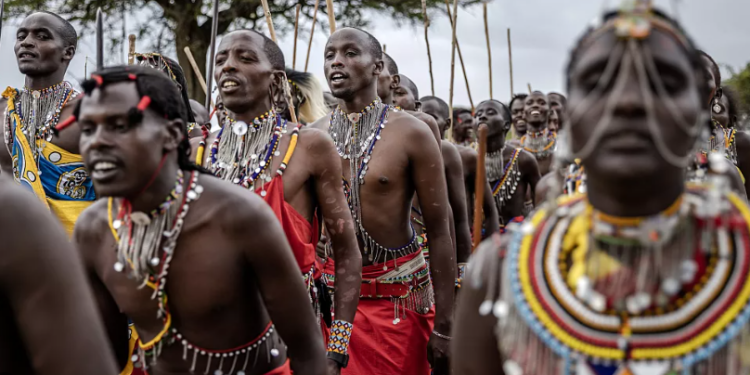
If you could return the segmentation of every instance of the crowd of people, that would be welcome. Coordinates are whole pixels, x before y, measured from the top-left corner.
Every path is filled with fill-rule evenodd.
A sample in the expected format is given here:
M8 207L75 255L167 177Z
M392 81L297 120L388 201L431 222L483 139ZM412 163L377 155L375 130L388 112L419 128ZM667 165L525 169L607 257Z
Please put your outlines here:
M507 104L491 98L472 108L455 108L437 96L424 96L373 35L360 28L341 28L330 35L323 54L328 93L312 74L288 69L280 46L258 31L242 29L226 33L217 46L214 67L218 96L210 109L189 98L184 68L160 53L136 53L135 64L106 67L87 76L79 91L63 79L77 48L77 31L67 20L51 12L36 12L23 19L16 33L15 55L26 86L4 90L1 103L4 149L0 156L0 374L243 375L395 375L573 374L584 375L750 374L750 208L747 203L750 135L738 129L736 95L723 85L717 63L697 47L677 22L642 0L606 15L577 41L565 70L566 94L536 91L515 95ZM475 250L473 239L485 239Z

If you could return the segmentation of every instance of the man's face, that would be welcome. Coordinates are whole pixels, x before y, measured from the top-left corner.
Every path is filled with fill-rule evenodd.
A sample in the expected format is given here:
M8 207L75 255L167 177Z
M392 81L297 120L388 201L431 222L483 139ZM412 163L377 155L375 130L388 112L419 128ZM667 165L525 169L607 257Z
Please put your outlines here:
M481 124L487 124L488 128L488 139L500 138L505 139L506 132L510 129L511 120L504 109L501 104L493 100L489 100L482 103L476 108L476 112L474 118L474 123L477 128Z
M378 77L383 72L384 66L382 59L378 59L368 52L368 36L356 29L346 28L336 31L329 39L325 49L325 59L324 70L328 84L333 95L337 98L348 101L354 98L355 94L377 82Z
M473 129L473 117L471 112L467 111L461 111L457 116L457 123L454 127L454 134L457 138L462 139L466 138Z
M548 100L545 94L538 92L534 92L526 98L524 108L524 114L525 118L529 123L537 125L548 123L550 109Z
M265 41L261 35L248 31L237 31L229 34L223 38L218 48L215 63L215 76L225 108L234 113L243 113L266 100L268 108L271 108L271 99L269 93L275 83L273 77L274 69L263 49Z
M560 94L554 93L550 93L552 94L548 94L548 98L550 106L550 110L555 113L556 120L558 123L556 128L558 131L562 123L564 118L565 108L565 100ZM552 114L550 117L550 122L553 121Z
M378 95L381 99L385 99L391 97L392 89L393 91L392 84L392 75L386 64L378 77Z
M584 110L582 116L569 125L573 152L580 152L600 126L606 126L602 136L593 147L592 153L582 159L588 173L615 179L624 178L632 179L658 175L667 171L677 171L683 169L667 162L657 146L656 135L660 136L662 143L674 156L687 156L694 146L696 138L687 134L683 128L694 128L709 104L703 102L697 79L700 73L692 67L682 47L671 37L656 28L642 43L644 48L648 48L659 76L640 77L632 53L626 51L609 84L599 83L615 46L621 41L611 32L601 35L586 48L572 67L568 112L581 105L589 94L600 84L606 87L603 93ZM653 93L651 104L647 102L645 94L655 86L655 78L662 80L668 98ZM601 120L608 117L607 108L609 100L614 100L611 121L600 124ZM672 101L679 116L673 117L667 101ZM652 133L651 126L659 133ZM632 62L626 71L628 61Z
M717 89L716 82L716 77L714 73L713 67L714 65L713 61L704 55L701 56L702 60L705 67L708 87L710 93L710 97L713 97Z
M163 155L176 149L182 136L182 120L169 121L147 108L144 112L143 121L138 124L129 124L129 110L137 106L140 99L134 82L123 82L108 85L101 89L95 89L92 94L83 97L78 122L81 130L80 149L86 167L93 181L97 194L101 196L132 197L139 193L158 169Z
M560 129L560 122L559 117L556 111L555 112L554 110L550 112L548 127L551 131L556 132Z
M402 83L394 90L393 103L397 106L405 110L411 111L415 111L419 110L416 99L413 92L408 86L404 84L402 78Z
M204 125L209 123L209 115L207 110L201 104L196 101L191 99L190 102L190 110L194 113L195 120L198 125Z
M33 76L46 76L56 72L68 65L75 53L75 46L67 46L58 30L65 26L63 22L52 15L44 13L35 13L25 18L16 32L16 41L14 49L19 69L22 74Z
M512 121L517 134L522 135L526 133L527 127L524 110L525 103L525 99L520 99L513 101L511 107Z
M433 100L427 100L422 103L421 109L423 113L425 113L433 117L436 121L438 125L441 135L442 136L448 128L450 124L446 117L442 113L440 105L437 101Z

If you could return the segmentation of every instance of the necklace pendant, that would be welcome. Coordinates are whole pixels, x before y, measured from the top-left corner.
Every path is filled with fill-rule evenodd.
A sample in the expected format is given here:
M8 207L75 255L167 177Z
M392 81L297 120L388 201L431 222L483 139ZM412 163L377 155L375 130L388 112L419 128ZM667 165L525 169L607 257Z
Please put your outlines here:
M347 115L348 119L353 123L357 123L359 122L361 118L361 114L359 113L351 113Z
M34 98L38 100L41 96L41 91L32 91L32 93L31 93Z

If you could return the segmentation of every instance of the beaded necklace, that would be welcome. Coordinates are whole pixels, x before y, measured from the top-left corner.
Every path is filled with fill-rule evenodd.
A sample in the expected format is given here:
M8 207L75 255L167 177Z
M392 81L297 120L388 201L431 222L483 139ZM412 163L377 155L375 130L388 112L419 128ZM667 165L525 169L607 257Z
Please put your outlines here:
M141 212L133 212L130 203L123 199L116 218L111 224L118 240L117 247L117 261L114 265L114 269L118 272L123 272L127 264L130 269L130 277L142 283L141 287L147 283L151 274L151 267L156 267L160 264L159 247L164 234L173 231L168 228L168 223L176 213L173 203L183 194L183 170L178 170L174 188L162 203L148 214ZM111 208L112 197L109 202Z
M506 148L506 145L502 145L504 146L499 150L494 152L487 152L485 159L485 167L488 181L496 181L502 178L506 168L503 167L503 153Z
M489 181L497 181L493 187L493 196L499 210L503 206L504 202L508 201L511 199L517 188L518 184L521 180L521 174L518 165L518 157L521 151L521 150L517 148L513 152L510 159L504 166L502 176L498 178L488 178Z
M377 243L364 228L360 192L361 185L365 184L365 178L368 168L368 164L377 141L381 139L381 133L385 126L390 111L397 111L391 106L383 103L377 98L358 113L345 114L339 105L332 113L329 127L329 131L339 154L344 160L349 160L350 174L349 180L344 180L344 190L353 216L357 224L356 233L363 242L364 246L364 253L371 262L378 263L383 255L382 262L386 263L389 256L395 261L397 257L412 253L418 249L416 232L412 229L412 238L408 244L394 249L387 248Z
M41 90L33 90L27 87L20 91L15 103L21 123L21 129L31 149L34 160L38 160L41 151L52 138L53 134L52 129L59 121L62 110L69 100L75 97L79 94L68 81L64 81L60 83ZM6 138L6 143L12 143L12 139ZM37 140L42 141L40 145L37 145ZM5 129L9 129L7 123Z
M667 209L652 217L622 218L605 215L588 205L585 196L562 197L556 205L545 206L522 224L511 228L512 243L497 259L508 256L502 266L496 261L491 275L506 275L504 280L491 276L487 297L480 307L480 315L492 313L498 318L496 333L505 368L519 370L513 373L584 374L692 374L697 364L703 365L701 374L726 374L726 368L737 368L738 360L747 364L750 310L750 248L748 224L750 209L734 193L694 185Z
M212 171L214 175L222 179L255 191L256 181L262 185L272 179L271 173L266 172L272 163L273 157L281 155L278 149L282 136L287 132L287 121L282 119L275 111L271 110L254 119L251 128L244 123L227 116L225 122L211 147L208 169ZM231 128L231 132L226 135L223 134L227 128ZM264 197L267 193L263 190L260 194Z
M556 149L556 133L549 130L549 129L545 129L538 132L528 132L523 136L521 137L520 142L525 150L532 153L538 160L544 159L550 157Z

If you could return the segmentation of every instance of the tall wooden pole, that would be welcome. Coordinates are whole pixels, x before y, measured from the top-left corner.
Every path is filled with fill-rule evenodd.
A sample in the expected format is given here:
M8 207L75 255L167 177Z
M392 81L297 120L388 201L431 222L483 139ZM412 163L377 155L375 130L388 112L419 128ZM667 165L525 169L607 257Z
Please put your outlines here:
M432 62L430 46L429 41L428 30L430 25L430 21L427 14L426 0L421 0L423 17L424 19L424 29L425 39L427 51L429 72L430 76L431 88L431 92L432 96L435 96L435 88L433 72L432 67Z
M531 83L527 83L527 86L529 94L530 96L533 92L532 88L530 84Z
M128 38L129 42L128 53L128 65L133 65L135 62L136 39L136 37L134 34L130 34Z
M199 68L189 47L185 46L184 51L189 61L193 71L197 78L199 83L203 90L206 95L209 95L207 88L206 82ZM213 106L212 100L210 105Z
M483 9L485 32L486 40L488 56L489 88L490 99L494 99L493 92L492 62L491 44L490 40L488 20L488 5L485 1L483 4Z
M296 69L297 49L298 36L299 18L301 5L297 3L296 10L295 22L294 31L294 40L293 61L293 65L292 69Z
M484 190L486 182L486 176L485 161L487 140L488 128L486 124L480 124L478 131L478 152L475 183L474 212L473 223L473 249L476 249L482 240L482 219L484 195Z
M317 17L318 10L320 2L320 0L316 0L314 10L312 24L309 41L308 46L307 54L306 58L304 71L307 72L308 70L309 61L313 39Z
M4 17L4 10L5 0L0 0L0 39L1 41L2 29Z
M96 14L96 39L97 59L96 61L97 71L101 71L104 65L103 41L103 14L101 8L98 8Z
M219 5L219 0L213 0L212 21L211 40L208 65L207 70L207 93L205 102L205 106L210 113L212 99L211 95L213 84L214 67L216 48L216 41L218 29Z
M453 130L454 126L453 115L453 100L454 92L455 70L455 59L457 42L456 39L456 27L452 27L452 36L451 59L450 89L449 92L449 119L451 123L448 134L448 140L453 141ZM454 17L451 21L452 26L455 25L455 17L457 14L457 10L458 0L454 0L454 8L453 17Z
M327 10L329 21L331 34L333 34L336 30L336 25L334 9L332 0L326 0Z
M445 0L448 15L451 20L451 25L454 30L454 37L457 51L461 65L462 70L464 78L468 96L472 111L473 112L475 107L474 106L470 89L469 81L464 62L460 48L460 45L455 36L455 29L457 29L457 7L454 7L453 16L452 16L449 4L449 0Z
M509 28L508 27L507 32L508 49L509 59L510 83L510 97L512 98L514 96L515 90L514 92L513 79L513 65L512 54L511 33L511 29Z
M282 88L288 103L291 119L294 124L299 123L296 115L296 111L291 94L291 90L289 84L286 74L284 74L284 80L282 83ZM274 43L278 43L274 29L273 21L271 15L267 0L262 0L262 4L266 15L266 20L269 28L272 32L271 37Z

